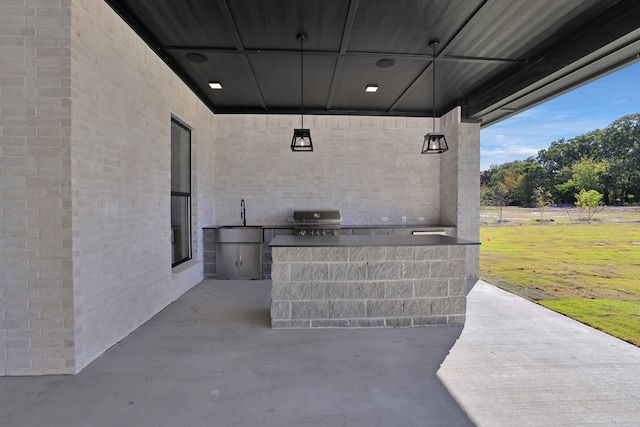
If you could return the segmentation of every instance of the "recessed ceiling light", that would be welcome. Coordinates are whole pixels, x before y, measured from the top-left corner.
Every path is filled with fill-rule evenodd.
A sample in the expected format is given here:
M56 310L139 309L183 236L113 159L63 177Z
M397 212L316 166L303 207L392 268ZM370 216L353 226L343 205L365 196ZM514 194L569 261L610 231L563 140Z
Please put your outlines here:
M378 85L372 84L368 85L367 84L365 91L370 93L374 93L377 92L378 88Z
M223 88L221 83L219 82L210 82L209 85L211 89L216 90L221 90Z

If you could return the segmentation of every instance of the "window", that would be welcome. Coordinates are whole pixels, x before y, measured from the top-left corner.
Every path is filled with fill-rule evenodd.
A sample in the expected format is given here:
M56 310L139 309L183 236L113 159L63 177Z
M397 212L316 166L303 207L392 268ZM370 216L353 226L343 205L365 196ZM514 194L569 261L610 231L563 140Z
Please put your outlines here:
M171 127L171 209L172 255L172 267L191 259L191 142L191 131L186 127L172 118Z

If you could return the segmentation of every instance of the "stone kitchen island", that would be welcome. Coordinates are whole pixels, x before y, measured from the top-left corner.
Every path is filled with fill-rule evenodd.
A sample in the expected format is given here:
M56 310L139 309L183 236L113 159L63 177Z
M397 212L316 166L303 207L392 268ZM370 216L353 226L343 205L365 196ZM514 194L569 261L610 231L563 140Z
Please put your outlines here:
M465 321L466 301L465 247L479 243L448 236L437 235L333 236L290 236L275 236L269 245L272 250L271 324L273 328L352 327L404 327L434 325L463 325Z

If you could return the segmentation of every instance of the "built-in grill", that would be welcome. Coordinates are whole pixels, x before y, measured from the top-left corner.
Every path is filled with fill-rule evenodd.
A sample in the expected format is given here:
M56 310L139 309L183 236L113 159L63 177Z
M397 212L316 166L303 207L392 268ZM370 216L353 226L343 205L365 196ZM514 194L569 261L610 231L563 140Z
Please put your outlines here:
M339 235L340 225L341 221L340 212L337 210L300 210L294 211L293 218L293 226L298 235Z

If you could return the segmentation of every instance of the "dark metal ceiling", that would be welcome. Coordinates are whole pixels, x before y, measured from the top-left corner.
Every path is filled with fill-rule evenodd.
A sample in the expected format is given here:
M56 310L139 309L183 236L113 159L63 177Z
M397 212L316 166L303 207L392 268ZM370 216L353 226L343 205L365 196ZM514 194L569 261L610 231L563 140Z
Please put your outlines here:
M432 116L433 62L431 40L440 39L436 54L436 112L438 116L458 105L462 107L463 119L480 121L485 125L498 121L640 59L640 1L634 0L173 0L106 0L215 113L300 113L300 43L295 36L302 31L308 35L304 45L304 112L314 114L342 114ZM223 90L212 91L207 84L212 81L222 82ZM378 84L378 93L364 93L366 84Z

